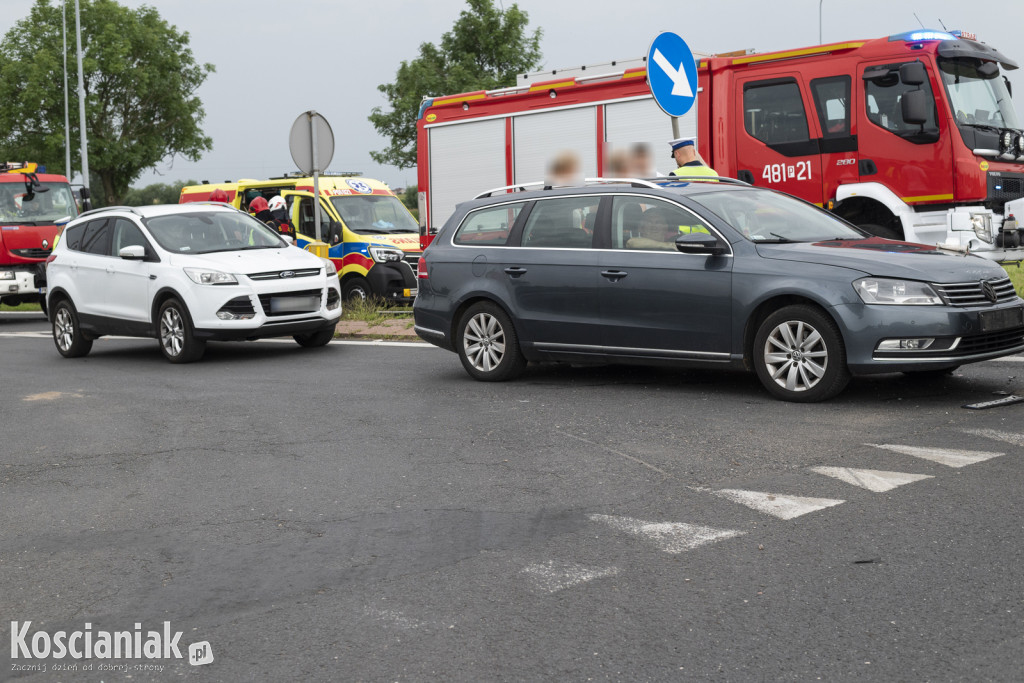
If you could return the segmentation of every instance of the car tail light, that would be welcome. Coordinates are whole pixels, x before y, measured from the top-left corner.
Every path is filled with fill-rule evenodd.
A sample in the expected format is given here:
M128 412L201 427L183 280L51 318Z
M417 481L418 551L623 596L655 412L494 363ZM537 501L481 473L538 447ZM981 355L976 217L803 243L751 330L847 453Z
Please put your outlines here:
M52 253L47 257L47 258L44 265L44 268L54 261L55 259L56 261L57 255Z
M425 254L421 254L417 266L417 278L425 280L429 278L429 274L428 274L426 258Z

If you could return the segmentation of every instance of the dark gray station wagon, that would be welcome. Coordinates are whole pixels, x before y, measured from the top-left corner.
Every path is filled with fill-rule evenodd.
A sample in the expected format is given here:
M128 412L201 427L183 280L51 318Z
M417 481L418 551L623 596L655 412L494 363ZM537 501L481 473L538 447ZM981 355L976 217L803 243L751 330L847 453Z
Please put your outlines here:
M900 372L921 375L946 373L961 365L1024 351L1024 305L1001 266L979 257L869 236L821 209L780 193L723 180L669 178L518 192L503 187L460 205L418 262L419 294L414 305L416 331L424 340L458 353L469 375L483 381L508 380L522 371L527 362L664 364L754 370L769 392L784 400L807 402L825 400L841 392L852 375Z

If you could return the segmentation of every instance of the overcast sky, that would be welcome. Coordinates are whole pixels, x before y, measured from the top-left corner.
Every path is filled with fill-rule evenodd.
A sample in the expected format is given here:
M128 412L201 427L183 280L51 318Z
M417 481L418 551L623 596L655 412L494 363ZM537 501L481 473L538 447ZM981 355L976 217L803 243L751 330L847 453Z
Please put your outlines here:
M416 183L416 171L375 164L368 153L387 146L367 119L374 106L388 107L377 86L392 80L401 61L415 59L423 42L437 43L466 7L465 0L398 0L367 2L344 0L120 0L125 6L153 5L166 21L189 33L195 60L217 66L198 93L207 112L202 128L213 140L213 150L196 163L178 158L144 174L134 186L192 178L214 182L244 178L264 178L295 169L288 149L288 133L297 115L315 109L330 122L336 139L331 171L360 171L398 188ZM819 44L819 27L824 42L876 38L921 27L969 30L1016 62L1024 64L1024 44L1019 35L1024 22L1024 1L1012 0L991 6L957 0L521 0L516 4L529 15L530 28L542 27L543 68L561 68L644 56L654 36L666 29L680 34L695 52L712 53L751 48L759 52ZM28 14L33 0L2 0L0 35ZM1018 113L1024 117L1024 72L1010 72ZM74 0L68 0L71 30ZM77 87L73 71L70 88Z

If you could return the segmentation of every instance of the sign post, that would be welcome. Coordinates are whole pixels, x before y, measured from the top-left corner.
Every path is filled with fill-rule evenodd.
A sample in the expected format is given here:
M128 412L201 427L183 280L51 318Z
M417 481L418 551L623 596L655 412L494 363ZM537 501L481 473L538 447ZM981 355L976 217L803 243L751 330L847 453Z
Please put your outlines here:
M334 138L332 130L325 118L313 110L301 114L294 122L289 135L290 152L296 165L303 174L312 175L314 187L314 199L313 204L315 236L318 241L322 241L319 181L319 175L329 164L333 156L334 148Z

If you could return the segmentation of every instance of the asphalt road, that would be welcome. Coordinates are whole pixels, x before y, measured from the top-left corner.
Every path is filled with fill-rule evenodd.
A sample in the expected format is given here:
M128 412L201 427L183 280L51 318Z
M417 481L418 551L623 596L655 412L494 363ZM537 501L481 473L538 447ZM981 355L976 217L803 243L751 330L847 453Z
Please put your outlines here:
M898 375L855 381L842 396L821 405L795 405L772 400L751 375L627 368L531 368L523 379L505 384L477 383L466 376L455 355L427 346L336 343L311 351L286 341L210 345L203 362L183 367L166 364L153 340L100 339L85 359L59 358L40 317L0 314L0 373L5 391L0 418L0 648L11 643L12 620L38 631L162 629L182 632L180 647L207 641L215 661L194 667L184 659L110 660L11 660L0 675L22 681L202 680L435 681L689 681L1015 681L1024 665L1021 476L1024 469L1024 404L970 411L962 405L1024 392L1024 357L967 366L948 379L918 383ZM23 664L48 665L47 671L12 671ZM53 671L53 663L77 664L75 671Z

